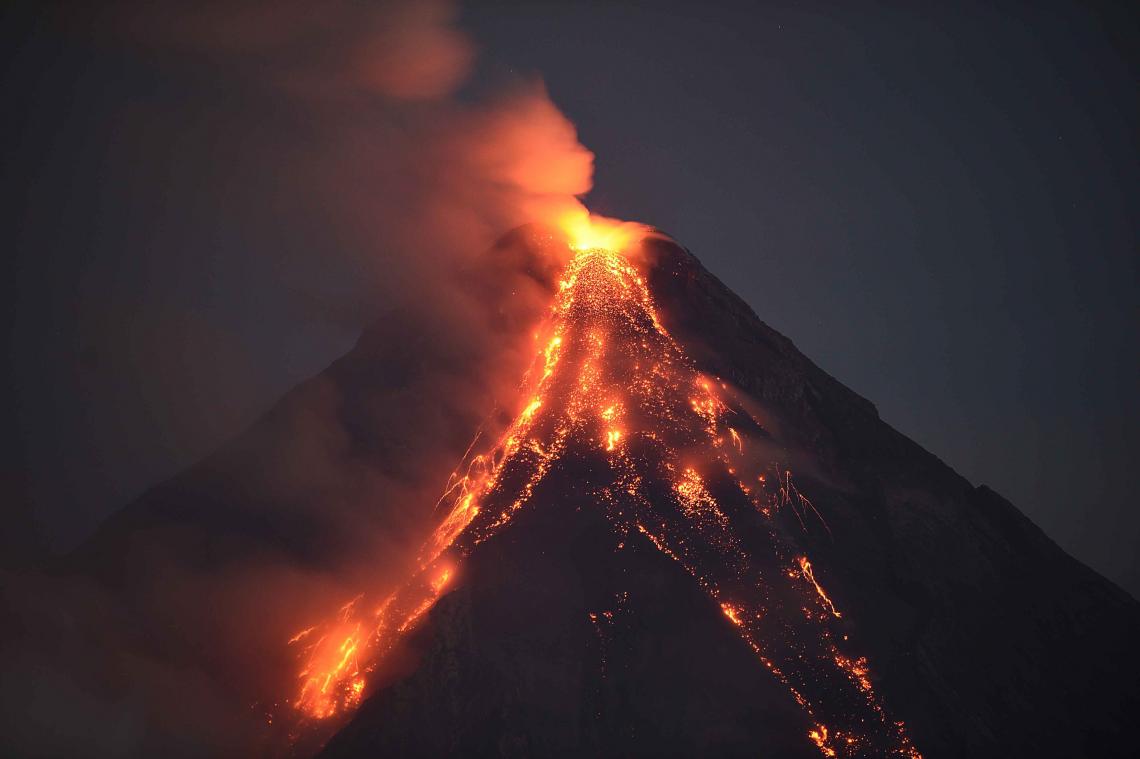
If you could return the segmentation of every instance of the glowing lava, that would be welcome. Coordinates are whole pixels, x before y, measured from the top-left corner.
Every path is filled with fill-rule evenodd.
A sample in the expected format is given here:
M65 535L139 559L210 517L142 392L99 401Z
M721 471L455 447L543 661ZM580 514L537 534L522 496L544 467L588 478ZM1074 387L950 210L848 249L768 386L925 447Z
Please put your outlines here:
M311 720L348 712L359 703L367 677L399 637L423 618L441 595L464 557L505 528L531 501L536 488L568 458L587 463L592 474L586 485L623 546L659 552L688 573L771 675L784 685L811 727L804 736L826 756L918 756L902 723L890 718L874 692L866 659L839 650L846 637L835 627L842 616L807 557L777 521L782 508L789 505L800 524L819 514L782 467L771 480L745 457L749 432L762 429L720 381L701 374L661 324L644 277L620 251L642 227L587 218L568 221L574 254L561 281L532 366L524 382L517 417L491 450L474 455L475 443L448 484L440 504L445 513L422 549L407 582L369 609L357 599L344 607L332 622L299 633L291 643L305 648L300 690L292 705Z

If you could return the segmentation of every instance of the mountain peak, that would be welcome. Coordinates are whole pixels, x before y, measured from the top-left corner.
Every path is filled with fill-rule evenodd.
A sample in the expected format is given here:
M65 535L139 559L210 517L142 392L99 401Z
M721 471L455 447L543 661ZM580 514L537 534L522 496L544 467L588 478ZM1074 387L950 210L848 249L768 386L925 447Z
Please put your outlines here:
M396 610L363 645L382 647L434 604L443 585L431 580L480 552L495 551L500 538L526 510L546 509L576 492L574 511L595 509L609 527L609 544L595 546L595 561L604 553L655 552L677 564L752 652L754 676L775 679L803 713L803 739L827 756L918 755L901 721L889 716L875 693L865 656L849 652L842 616L816 576L799 536L813 520L830 532L816 507L794 484L785 456L755 409L718 377L703 375L662 324L646 281L637 267L619 251L595 248L577 251L569 263L539 342L545 345L529 371L517 416L495 448L473 458L468 473L455 475L452 506L420 556L419 579L411 580L411 597L381 602L378 617ZM602 645L616 614L635 608L643 599L619 583L607 589L617 609L581 610L578 626L593 625ZM338 687L345 706L353 702L363 673L373 670L379 651L348 666ZM325 637L331 657L317 649L313 656L340 666L343 634ZM616 747L623 737L620 722L595 734L602 746ZM327 682L327 670L310 665L308 688ZM535 557L546 552L545 541L537 538L528 544ZM328 705L319 701L315 713L324 715ZM616 573L627 572L618 559Z
M971 483L878 418L874 406L816 366L673 240L652 234L630 250L572 250L556 231L528 227L512 233L461 274L466 301L453 314L385 316L342 359L286 396L262 421L198 465L148 492L110 521L49 580L18 599L47 630L23 641L25 658L84 673L87 691L115 693L128 681L149 726L128 754L222 754L283 750L346 757L380 752L404 755L751 755L764 748L780 756L1129 755L1121 738L1136 710L1140 666L1118 657L1140 633L1140 607L1127 594L1068 556L1000 495ZM121 666L101 671L89 640L122 652ZM73 587L98 588L100 604L78 605ZM67 631L51 627L57 608L67 609Z

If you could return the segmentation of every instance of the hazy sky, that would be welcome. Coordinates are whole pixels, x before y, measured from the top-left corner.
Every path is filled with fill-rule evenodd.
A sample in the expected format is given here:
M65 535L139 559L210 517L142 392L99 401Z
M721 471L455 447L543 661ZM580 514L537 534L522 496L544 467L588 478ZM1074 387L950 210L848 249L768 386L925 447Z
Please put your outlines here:
M478 3L465 7L460 22L479 46L479 70L467 97L507 77L539 75L597 159L593 210L659 226L674 236L820 366L876 404L883 418L969 478L1006 495L1065 548L1134 592L1140 592L1137 454L1140 450L1140 265L1136 27L1127 14L1045 3L999 10L961 4L921 10L913 4L747 5L636 3ZM339 318L304 307L315 272L302 263L266 272L264 250L278 261L303 260L305 249L337 243L310 218L273 213L274 145L251 134L222 141L203 107L239 110L241 92L196 88L139 65L137 58L58 33L32 13L13 9L4 21L3 50L6 332L3 498L56 549L70 545L126 500L201 456L263 411L279 394L350 347L362 312L349 306ZM34 547L28 534L9 530L5 546ZM324 290L343 286L333 274Z

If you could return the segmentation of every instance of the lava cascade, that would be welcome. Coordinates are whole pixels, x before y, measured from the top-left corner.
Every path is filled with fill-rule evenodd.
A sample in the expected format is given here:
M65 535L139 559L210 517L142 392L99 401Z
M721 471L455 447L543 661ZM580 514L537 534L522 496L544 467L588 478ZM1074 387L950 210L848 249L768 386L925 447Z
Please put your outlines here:
M590 492L616 533L618 549L642 540L685 569L767 670L783 685L814 727L805 736L825 757L920 756L901 722L891 718L874 690L867 660L843 651L847 638L837 626L843 615L810 561L776 517L787 509L799 520L822 519L783 466L756 466L744 453L751 439L766 436L762 425L721 381L701 374L660 322L649 289L638 268L619 251L628 233L610 230L600 236L578 240L539 338L541 347L521 386L520 410L500 440L479 453L477 436L439 501L440 522L422 547L408 581L384 595L352 598L327 622L302 631L290 640L302 659L299 690L291 700L297 731L350 714L364 697L370 675L401 636L425 616L443 592L466 555L508 526L520 510L530 507L534 489L555 467L570 459L590 462Z

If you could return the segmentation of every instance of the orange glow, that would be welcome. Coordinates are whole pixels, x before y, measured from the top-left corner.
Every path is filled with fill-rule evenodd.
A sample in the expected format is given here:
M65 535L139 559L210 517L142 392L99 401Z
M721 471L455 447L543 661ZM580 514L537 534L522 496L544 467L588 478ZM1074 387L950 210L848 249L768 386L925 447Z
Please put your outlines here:
M559 220L559 225L568 238L571 248L578 252L599 249L621 252L645 235L647 229L644 225L616 220L591 214L583 208L577 208L564 213Z
M294 706L299 709L318 718L327 718L338 712L342 707L356 703L358 694L354 695L351 682L359 678L360 670L358 655L361 638L361 629L359 623L346 623L341 624L327 635L319 639L311 648L307 666L301 672L302 685Z
M436 578L432 583L432 588L436 593L440 592L450 579L451 573L451 569L444 569Z
M523 411L521 415L523 419L529 419L542 404L541 398L534 398Z

